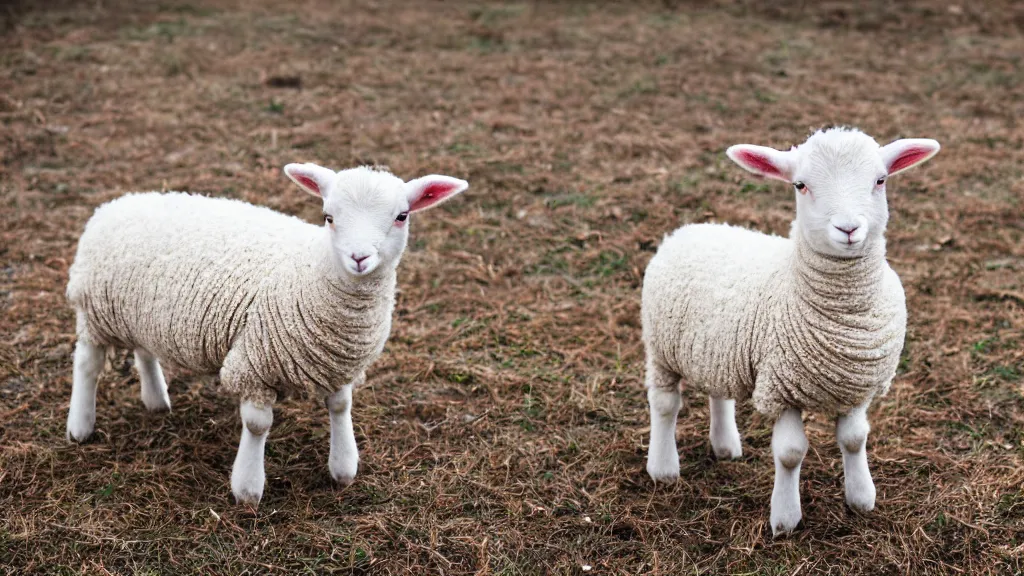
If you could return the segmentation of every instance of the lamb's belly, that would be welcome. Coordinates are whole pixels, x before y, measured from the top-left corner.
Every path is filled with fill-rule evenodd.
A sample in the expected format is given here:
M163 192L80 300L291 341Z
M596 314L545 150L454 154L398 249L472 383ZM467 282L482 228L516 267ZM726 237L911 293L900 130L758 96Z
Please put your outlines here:
M714 337L716 333L710 332L685 334L679 341L673 355L675 360L674 370L683 378L683 385L700 391L709 395L722 398L745 399L751 396L754 381L750 360L744 360L742 351L738 350L733 338Z

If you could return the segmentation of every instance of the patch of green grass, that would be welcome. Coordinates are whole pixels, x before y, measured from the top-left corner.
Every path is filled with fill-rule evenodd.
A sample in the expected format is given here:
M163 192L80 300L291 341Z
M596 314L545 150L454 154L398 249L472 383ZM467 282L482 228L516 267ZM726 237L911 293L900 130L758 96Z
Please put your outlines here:
M901 352L899 363L897 369L897 375L906 373L909 369L911 361L909 350L905 346Z
M468 46L470 49L484 54L502 52L506 51L508 48L503 37L500 33L482 32L484 33L473 34L470 36Z
M740 195L771 193L773 188L770 184L762 182L744 182L739 191Z
M454 153L461 154L467 154L474 153L478 151L478 147L473 144L469 143L464 143L456 142L448 146L447 150Z
M619 91L618 98L623 99L644 95L651 95L659 93L660 88L656 78L650 75L647 75L639 79L635 80L629 85Z
M1008 382L1015 382L1021 379L1022 375L1022 371L1020 367L1011 365L997 365L990 370L986 375L991 375Z
M1003 494L995 504L995 510L998 515L1008 518L1020 518L1024 517L1024 490L1019 490L1016 492Z
M940 532L945 529L948 524L948 520L943 511L939 511L933 521L926 525L925 530L929 532L936 533Z
M629 259L627 255L612 251L602 251L594 261L590 268L590 273L602 277L608 277L628 269Z
M448 380L456 384L471 384L474 380L473 374L458 372L452 372L447 375Z
M572 205L582 207L588 207L593 206L596 200L591 196L585 194L573 193L567 193L563 194L555 195L545 199L545 205L550 208L557 208Z
M568 273L570 269L569 262L562 254L572 249L566 246L546 251L539 261L534 264L527 267L524 273L529 274L561 274Z
M966 433L972 440L979 441L986 439L988 435L986 430L986 426L976 428L965 422L955 421L948 421L947 425L952 431Z
M120 473L114 472L111 476L111 481L95 493L97 499L105 499L111 497L120 483L121 477Z
M156 7L161 12L171 12L202 17L214 16L218 11L205 6L198 6L187 3L180 3L161 4Z
M268 104L266 108L267 111L274 114L283 114L284 110L284 104L276 99L271 99Z
M195 33L195 29L191 28L189 23L183 16L175 20L169 20L157 22L145 27L130 27L123 30L122 33L128 40L145 41L162 40L168 42L172 42L175 38L193 34Z
M492 6L485 6L473 9L468 12L471 19L479 24L486 25L493 25L505 22L518 17L525 13L527 8L526 4L515 3Z
M94 59L90 48L82 46L70 46L58 48L55 56L58 61L67 62L86 62Z
M980 353L989 353L993 350L993 346L995 342L995 338L986 338L988 339L983 339L974 343L971 349L973 355L976 355Z

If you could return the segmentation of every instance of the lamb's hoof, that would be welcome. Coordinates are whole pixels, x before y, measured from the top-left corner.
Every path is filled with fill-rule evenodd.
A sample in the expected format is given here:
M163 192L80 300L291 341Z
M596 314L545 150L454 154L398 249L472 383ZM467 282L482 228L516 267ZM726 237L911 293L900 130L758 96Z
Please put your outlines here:
M83 443L91 437L94 431L94 421L91 422L84 419L69 419L67 424L66 433L66 437L69 442Z
M712 445L716 459L721 460L728 460L742 458L742 444L738 439L734 442L730 442L717 445Z
M142 401L148 411L153 412L162 412L171 410L171 406L168 394L164 391L163 393L156 392L148 394L144 388L141 397Z
M770 520L774 538L784 537L790 535L797 527L801 520L802 516L800 509L795 510L791 509L781 511L777 511L773 509L771 513Z
M332 478L340 485L344 487L352 484L355 478L358 466L358 460L350 462L341 462L333 461L329 462L329 467Z
M232 474L232 491L237 503L247 505L256 508L261 500L265 482L265 478L261 476L251 477L243 477Z
M680 476L680 468L678 462L672 463L656 463L649 460L647 466L647 471L654 482L669 484L676 482Z
M148 411L156 413L163 412L169 412L171 408L169 400L164 399L152 400L147 401L147 399L143 396L143 403Z
M871 512L875 507L876 492L873 483L870 483L856 488L848 487L846 491L846 501L848 506L853 510L863 513Z
M262 492L256 492L245 490L233 490L233 494L236 500L236 503L240 505L246 505L257 509L262 496Z
M354 475L334 474L332 472L332 477L340 486L345 487L349 486L353 483L355 478Z

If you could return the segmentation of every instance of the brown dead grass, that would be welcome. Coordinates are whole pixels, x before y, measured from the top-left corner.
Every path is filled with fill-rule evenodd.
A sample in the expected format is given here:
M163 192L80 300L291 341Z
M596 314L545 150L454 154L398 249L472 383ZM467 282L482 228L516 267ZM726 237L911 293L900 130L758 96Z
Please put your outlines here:
M1024 11L1013 2L781 3L730 1L642 3L316 2L65 1L0 5L0 569L15 573L167 574L328 572L481 574L604 573L891 574L1020 574L1024 569L1024 246L1024 127ZM469 179L473 187L465 196L417 220L400 273L401 291L392 339L357 398L354 416L363 460L355 485L336 489L326 471L327 421L322 408L300 400L280 404L269 444L267 492L258 513L233 505L227 480L240 426L233 402L207 380L171 373L172 414L143 412L127 354L119 354L101 379L97 439L81 448L64 442L74 318L62 295L77 236L95 205L131 190L180 189L241 198L315 220L320 208L283 179L279 168L290 161L315 161L336 167L381 162L405 178L436 171ZM769 423L744 409L745 458L717 464L709 453L706 400L691 393L679 429L684 481L655 489L644 472L647 425L638 316L641 272L662 234L685 222L717 219L785 234L794 206L786 189L746 179L721 153L732 142L793 145L816 125L852 123L883 140L904 136L933 136L945 145L940 157L891 183L890 259L908 291L910 322L905 358L892 392L873 409L870 457L878 488L878 508L866 517L848 511L842 500L841 464L828 421L811 415L807 428L813 446L803 470L804 530L773 542L766 523L772 484Z

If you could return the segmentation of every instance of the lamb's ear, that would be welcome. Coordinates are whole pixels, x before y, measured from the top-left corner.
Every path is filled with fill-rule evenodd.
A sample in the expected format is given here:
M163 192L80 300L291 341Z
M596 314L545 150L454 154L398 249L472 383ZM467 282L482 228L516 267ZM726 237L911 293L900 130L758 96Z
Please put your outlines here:
M744 144L740 144L729 147L726 152L727 156L741 167L752 173L768 178L791 182L796 163L795 155L798 153L794 150L784 152L768 147Z
M405 188L410 207L410 212L421 211L437 205L462 192L468 188L469 184L464 180L442 175L429 175L409 181L405 184Z
M299 185L302 189L311 194L322 198L325 192L333 180L336 176L336 172L312 163L299 164L295 163L291 163L284 167L285 174L294 182Z
M900 139L880 148L880 154L890 176L922 163L934 156L940 149L940 144L932 139Z

